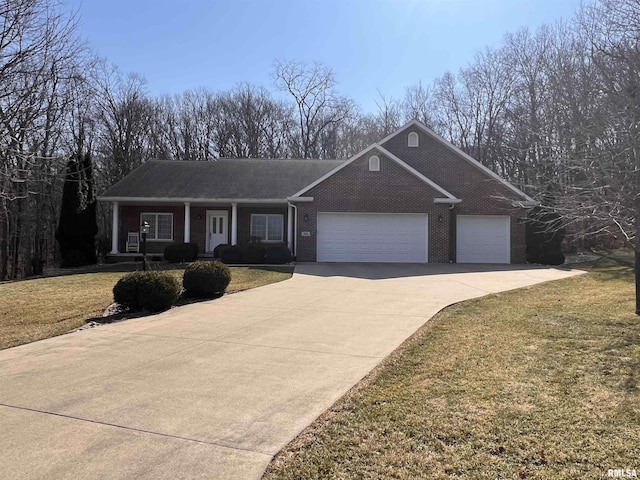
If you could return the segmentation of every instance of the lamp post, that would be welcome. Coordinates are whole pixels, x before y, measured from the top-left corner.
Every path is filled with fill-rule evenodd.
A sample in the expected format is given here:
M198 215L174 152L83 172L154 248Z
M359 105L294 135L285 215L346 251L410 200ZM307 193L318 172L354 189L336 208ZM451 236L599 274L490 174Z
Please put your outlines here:
M144 221L141 226L142 243L143 263L143 271L147 271L147 259L146 255L147 251L147 244L146 246L147 235L149 231L150 226L148 222Z

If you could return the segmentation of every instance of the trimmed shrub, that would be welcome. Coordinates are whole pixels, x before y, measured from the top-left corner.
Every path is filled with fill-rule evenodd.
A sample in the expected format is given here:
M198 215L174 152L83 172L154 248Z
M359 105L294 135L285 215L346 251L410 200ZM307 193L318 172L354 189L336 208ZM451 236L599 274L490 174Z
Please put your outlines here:
M529 212L526 225L526 258L527 262L551 265L557 265L563 263L564 259L562 252L562 244L565 234L565 230L562 218L559 214L548 208L538 206L534 208ZM561 257L563 262L557 263L549 263L550 261L555 262L559 262Z
M176 243L166 247L164 250L164 258L171 263L178 263L191 262L197 259L198 251L198 245L195 243Z
M113 289L114 301L119 304L135 311L140 310L146 310L154 312L164 311L171 307L177 300L181 293L181 287L179 281L172 275L168 273L155 271L137 271L125 275L117 282Z
M185 270L183 277L183 285L186 296L197 298L212 298L219 294L223 294L231 279L231 272L228 266L220 262L198 261L189 264Z
M219 247L217 255L215 255L215 249L213 254L223 262L227 264L233 264L242 263L242 249L238 246L233 246L224 244L226 245L220 245Z
M565 261L565 255L561 252L544 252L539 255L538 259L538 263L545 265L562 265Z
M269 245L265 247L265 262L268 264L283 264L288 263L292 261L292 253L286 245Z
M221 250L231 247L231 245L229 244L219 244L213 249L214 258L220 258L220 254Z
M249 244L244 247L243 252L243 257L244 263L251 264L261 264L265 262L265 246L258 244Z

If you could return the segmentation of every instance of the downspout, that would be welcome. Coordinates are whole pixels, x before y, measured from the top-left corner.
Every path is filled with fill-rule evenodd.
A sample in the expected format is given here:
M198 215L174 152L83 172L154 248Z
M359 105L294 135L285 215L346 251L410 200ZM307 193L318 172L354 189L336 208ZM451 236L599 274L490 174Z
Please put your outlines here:
M290 202L287 202L289 207L291 207L294 211L293 237L292 248L292 252L291 252L294 257L296 256L297 244L297 206Z
M456 263L457 255L456 247L457 245L457 230L456 219L455 204L451 203L449 207L449 249L450 247L449 263Z

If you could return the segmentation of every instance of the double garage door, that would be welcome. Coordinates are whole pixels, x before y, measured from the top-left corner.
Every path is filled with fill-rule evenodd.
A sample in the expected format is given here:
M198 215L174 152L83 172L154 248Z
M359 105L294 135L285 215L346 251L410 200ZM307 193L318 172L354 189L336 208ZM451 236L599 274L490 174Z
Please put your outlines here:
M317 223L317 262L373 262L424 263L428 262L428 216L424 214L386 214L342 213L319 213ZM456 233L456 262L461 263L510 263L510 218L506 216L461 216L457 216Z
M317 262L386 262L409 263L424 263L428 261L427 247L428 231L427 214L374 214L352 213L319 213L317 223Z

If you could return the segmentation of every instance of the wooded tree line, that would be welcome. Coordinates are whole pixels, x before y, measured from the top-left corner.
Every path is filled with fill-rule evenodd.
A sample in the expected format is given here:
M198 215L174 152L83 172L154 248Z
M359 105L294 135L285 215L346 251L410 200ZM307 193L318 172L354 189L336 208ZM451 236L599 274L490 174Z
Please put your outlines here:
M402 98L378 97L376 112L364 113L354 101L340 93L334 73L325 65L283 61L273 64L273 86L241 84L226 92L203 88L155 98L148 93L144 79L136 74L124 74L106 60L97 58L78 37L77 18L55 0L0 0L0 280L30 275L44 261L51 265L56 253L55 235L68 159L91 157L98 193L150 158L209 161L220 157L347 158L412 119L417 119L561 215L574 241L586 245L632 241L634 233L633 201L637 194L640 159L640 4L635 0L599 0L582 8L571 21L544 26L534 32L523 30L507 34L501 44L478 51L472 63L456 72L447 72L430 84L409 84ZM106 206L98 206L101 244L108 245L110 222Z

